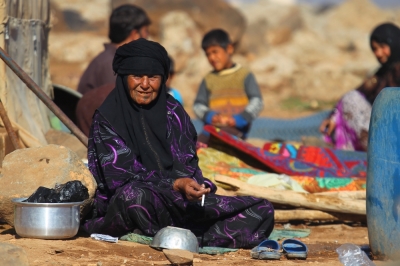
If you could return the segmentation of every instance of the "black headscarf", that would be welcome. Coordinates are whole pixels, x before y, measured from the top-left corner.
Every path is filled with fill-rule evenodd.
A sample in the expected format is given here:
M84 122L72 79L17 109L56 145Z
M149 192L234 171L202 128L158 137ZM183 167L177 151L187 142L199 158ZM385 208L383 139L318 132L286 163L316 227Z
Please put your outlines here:
M396 63L400 63L400 29L392 23L385 23L376 27L371 34L370 39L370 45L372 50L372 42L375 41L381 44L383 43L388 45L390 48L390 55L387 62L383 63L374 76L366 80L357 90L364 95L371 105L374 102L381 90L388 86L393 86L393 84L388 84L387 79L387 75L390 75L391 71Z
M167 93L165 83L168 77L170 63L167 52L160 44L143 39L138 39L127 44L120 46L116 52L113 63L113 70L118 75L116 81L116 87L110 94L102 105L98 110L105 117L115 130L124 140L127 146L138 156L138 160L149 170L171 171L174 167L171 151L170 142L167 138L167 122L166 107ZM150 104L140 106L131 99L126 81L129 74L142 75L162 75L162 81L158 96Z
M383 74L390 69L391 66L395 63L400 62L400 29L395 25L391 23L385 23L376 27L371 34L370 39L370 45L372 49L372 41L377 41L375 42L387 44L390 48L390 56L387 61L381 67L378 71L377 76Z

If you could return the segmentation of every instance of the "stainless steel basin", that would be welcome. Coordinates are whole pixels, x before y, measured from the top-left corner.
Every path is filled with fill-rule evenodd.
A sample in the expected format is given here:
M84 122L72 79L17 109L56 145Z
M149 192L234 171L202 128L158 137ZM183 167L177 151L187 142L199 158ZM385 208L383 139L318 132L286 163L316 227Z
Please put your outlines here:
M197 239L195 235L189 230L177 227L167 226L158 231L154 237L152 242L150 246L157 249L164 249L162 248L171 249L181 249L190 251L195 253L199 253L199 248Z
M63 203L38 203L22 202L27 198L18 198L11 200L14 204L14 226L17 234L22 237L46 239L65 239L74 237L78 231L80 223L80 206L83 202Z

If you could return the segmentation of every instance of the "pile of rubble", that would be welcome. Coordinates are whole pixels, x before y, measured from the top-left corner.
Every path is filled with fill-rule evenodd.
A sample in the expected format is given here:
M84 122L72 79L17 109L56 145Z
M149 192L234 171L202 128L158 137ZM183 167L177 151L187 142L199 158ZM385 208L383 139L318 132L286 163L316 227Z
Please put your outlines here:
M279 101L291 97L297 97L311 101L335 101L342 95L359 84L365 76L372 72L379 66L369 47L369 35L373 28L380 23L390 21L398 23L400 10L383 10L366 0L349 0L338 6L318 6L296 5L292 1L258 0L231 6L222 0L209 2L198 0L163 1L159 0L91 0L82 5L80 1L71 0L67 1L53 0L54 8L53 14L70 14L75 12L75 23L79 17L83 26L81 30L63 26L62 16L54 16L54 26L50 36L50 51L52 62L63 63L63 68L51 69L54 80L75 89L80 76L90 60L103 49L102 43L107 42L107 20L110 9L123 3L132 3L143 7L149 14L153 22L150 29L152 39L161 42L176 61L177 73L172 85L182 93L188 111L191 112L191 106L202 78L211 69L200 46L201 39L204 33L212 28L219 27L227 30L236 44L237 51L234 60L252 69L262 89L266 106L270 109L279 108ZM68 64L75 66L68 72ZM264 111L263 115L268 115L268 111ZM94 8L86 8L90 4Z

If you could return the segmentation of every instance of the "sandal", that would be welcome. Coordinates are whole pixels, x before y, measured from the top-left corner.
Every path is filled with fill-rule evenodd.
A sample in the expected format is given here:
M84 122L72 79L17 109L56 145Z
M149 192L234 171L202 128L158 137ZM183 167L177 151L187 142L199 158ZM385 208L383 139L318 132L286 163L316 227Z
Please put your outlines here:
M285 253L287 258L290 259L305 259L307 258L308 248L304 243L298 240L294 239L285 239L282 243L283 252Z
M279 260L281 256L280 250L280 246L278 242L274 240L267 240L269 239L262 241L259 245L253 248L250 252L252 259L271 260Z

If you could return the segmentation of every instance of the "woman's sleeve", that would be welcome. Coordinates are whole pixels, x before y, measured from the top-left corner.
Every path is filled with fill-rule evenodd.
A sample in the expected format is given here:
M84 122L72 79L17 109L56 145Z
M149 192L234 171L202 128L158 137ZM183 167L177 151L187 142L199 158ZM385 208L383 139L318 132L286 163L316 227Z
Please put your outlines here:
M124 140L113 129L109 123L104 119L100 113L96 111L94 116L91 130L89 140L88 154L89 168L97 182L99 189L109 193L114 193L115 189L122 186L128 182L142 182L153 185L172 188L173 180L168 176L164 176L167 174L159 171L147 171L141 163L137 160L137 156L130 148L126 146Z

